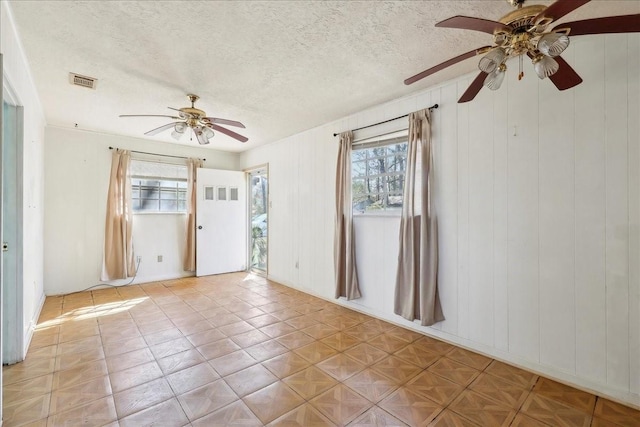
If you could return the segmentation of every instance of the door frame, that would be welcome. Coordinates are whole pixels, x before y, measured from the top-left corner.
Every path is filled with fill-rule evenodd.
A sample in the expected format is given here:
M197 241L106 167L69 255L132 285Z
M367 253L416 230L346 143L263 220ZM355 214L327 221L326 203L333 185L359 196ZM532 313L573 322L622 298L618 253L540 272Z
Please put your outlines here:
M269 259L270 225L269 227L270 220L271 202L270 197L271 183L269 177L269 163L265 163L242 170L246 173L247 179L247 231L247 271L260 276L267 277L269 276ZM265 170L268 185L266 194L267 202L266 210L267 216L267 258L266 267L264 271L252 268L251 266L252 248L252 229L251 206L252 202L251 181L251 173L261 170Z
M23 180L24 110L19 99L4 73L1 96L3 104L6 102L15 108L15 181L6 183L0 175L0 231L2 239L0 241L4 242L6 237L2 232L5 225L4 208L5 198L4 189L6 184L12 185L12 189L15 193L15 223L9 225L15 227L16 233L15 242L10 242L9 250L15 254L15 285L14 289L9 289L4 281L7 266L2 255L0 274L0 289L2 297L2 311L0 315L2 322L2 348L1 355L3 364L12 364L22 361L25 355L23 269ZM4 126L7 124L3 105L0 122L0 164L4 164L5 160L3 154L5 146L8 142L4 140Z

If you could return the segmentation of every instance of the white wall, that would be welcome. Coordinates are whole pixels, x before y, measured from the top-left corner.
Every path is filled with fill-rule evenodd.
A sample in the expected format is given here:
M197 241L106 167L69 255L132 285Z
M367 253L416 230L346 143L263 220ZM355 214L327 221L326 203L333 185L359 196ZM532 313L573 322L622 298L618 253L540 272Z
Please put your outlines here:
M32 79L26 58L14 25L10 10L6 2L1 2L0 8L1 20L1 51L4 63L4 77L14 92L19 105L24 106L23 179L23 273L23 314L25 354L44 299L43 286L43 250L44 198L44 128L46 124L42 107Z
M527 63L524 80L517 82L517 62L509 63L508 81L496 92L485 90L470 104L455 103L475 75L397 100L242 154L242 168L269 162L271 207L269 225L269 274L272 279L331 299L334 292L332 251L335 168L337 142L332 134L405 114L438 103L441 107L434 112L436 194L440 241L439 289L446 320L430 328L416 326L393 314L394 283L398 244L398 218L356 217L358 267L363 299L341 303L448 340L572 384L638 406L640 402L640 34L576 37L564 56L583 78L585 83L561 93L548 81L540 81Z
M46 212L44 236L44 248L45 294L50 295L79 291L99 283L102 262L106 200L111 160L110 146L132 150L179 156L206 158L205 168L238 170L239 155L235 153L229 153L196 147L186 147L156 141L108 135L80 130L46 127L45 186L45 200ZM140 283L182 277L190 274L182 271L183 241L185 216L176 214L134 214L133 234L134 254L143 257L135 283ZM163 255L163 262L157 262L157 255ZM128 281L117 281L112 284L120 284Z

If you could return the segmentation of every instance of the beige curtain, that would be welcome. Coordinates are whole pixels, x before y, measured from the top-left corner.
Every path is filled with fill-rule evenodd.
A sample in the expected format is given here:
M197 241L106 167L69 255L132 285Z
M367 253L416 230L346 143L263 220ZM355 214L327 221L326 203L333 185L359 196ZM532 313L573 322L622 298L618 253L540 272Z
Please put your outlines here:
M185 252L183 262L183 269L186 271L196 271L196 182L197 168L201 168L203 164L202 160L191 158L187 160L187 172L188 176L187 193L187 218L186 239Z
M444 319L439 299L437 286L438 264L438 243L436 214L433 208L431 190L433 183L433 170L430 113L427 108L409 115L409 135L404 196L399 238L400 242L396 282L394 312L409 320L420 320L422 326L428 326ZM416 174L420 180L419 195L415 196L416 182Z
M345 297L349 300L360 298L361 294L359 288L356 265L355 246L355 236L352 218L351 181L351 149L353 138L353 133L349 131L339 135L339 147L336 174L336 216L334 244L334 260L336 283L335 298Z
M107 281L119 279L125 279L135 274L132 237L132 222L131 187L129 170L130 160L130 151L115 149L112 154L112 160L107 200L103 264L101 276L101 280Z

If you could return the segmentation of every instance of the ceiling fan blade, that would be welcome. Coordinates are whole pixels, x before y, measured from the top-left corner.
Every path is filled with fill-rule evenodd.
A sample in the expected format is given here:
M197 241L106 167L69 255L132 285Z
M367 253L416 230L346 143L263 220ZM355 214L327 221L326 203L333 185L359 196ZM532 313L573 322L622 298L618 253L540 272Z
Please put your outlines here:
M558 71L549 77L549 78L560 91L565 90L573 87L583 82L583 80L568 63L560 56L557 56L553 58L558 62L559 66Z
M232 126L243 128L245 128L245 127L242 123L237 121L219 118L211 117L204 117L202 120L208 121L210 123L214 123Z
M584 5L591 0L556 0L556 2L552 4L540 13L534 18L533 22L538 22L543 19L549 20L548 23L555 21L559 19L578 8Z
M476 49L466 53L460 55L442 63L430 68L407 79L404 82L405 85L409 85L441 70L464 60L485 52L485 50L490 48L490 46L484 46L484 47Z
M161 132L171 128L175 126L176 122L172 122L172 123L167 124L151 130L147 132L145 132L145 135L153 136Z
M245 137L237 133L212 123L210 123L206 125L206 126L212 129L227 135L243 143L248 141L248 138Z
M458 101L458 103L464 103L473 100L482 88L485 78L489 74L481 71L464 93Z
M194 117L193 116L193 115L189 113L187 113L179 109L178 109L171 107L166 107L172 110L177 111L180 113L180 117L181 119Z
M570 22L561 24L553 30L563 28L570 28L569 36L612 33L625 33L640 32L640 14L634 14L630 15L613 16Z
M119 117L159 117L170 118L175 120L179 120L181 118L177 117L168 115L119 115Z
M434 26L438 27L453 28L473 30L479 31L491 34L493 35L495 32L499 31L511 33L513 29L509 26L499 22L479 18L463 16L455 16L439 22Z

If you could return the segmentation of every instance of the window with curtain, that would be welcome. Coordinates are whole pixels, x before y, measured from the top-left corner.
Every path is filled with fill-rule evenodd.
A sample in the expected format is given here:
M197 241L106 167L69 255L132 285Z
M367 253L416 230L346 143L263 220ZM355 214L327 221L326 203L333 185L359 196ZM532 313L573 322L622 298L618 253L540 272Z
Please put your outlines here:
M407 153L407 135L355 144L352 147L352 199L354 215L365 213L382 213L395 211L399 214L402 207Z
M187 167L183 165L172 164L140 160L132 160L130 168L131 172L132 202L134 213L186 213L187 181Z

